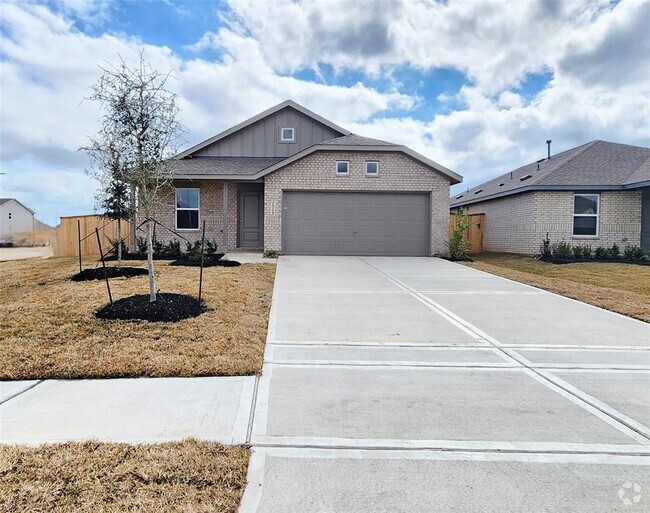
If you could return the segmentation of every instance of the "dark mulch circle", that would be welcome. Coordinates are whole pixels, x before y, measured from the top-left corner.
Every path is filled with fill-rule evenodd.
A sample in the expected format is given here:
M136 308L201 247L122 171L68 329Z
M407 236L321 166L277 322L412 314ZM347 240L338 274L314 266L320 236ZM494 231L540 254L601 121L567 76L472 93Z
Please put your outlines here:
M127 278L149 274L148 273L147 269L139 267L121 267L107 266L106 271L109 278L125 277ZM86 269L70 277L72 281L80 281L101 280L105 279L104 271L102 267L96 267L98 268Z
M112 304L108 304L96 312L96 317L103 319L142 320L168 322L175 322L200 315L208 310L203 302L199 303L198 299L188 295L169 293L159 293L157 302L149 302L149 294L136 295L117 300Z
M205 261L203 266L206 267L222 266L225 267L232 267L241 266L240 262L229 260L222 259L216 260L210 259L212 260ZM168 265L173 266L185 266L200 267L200 261L192 260L175 260Z

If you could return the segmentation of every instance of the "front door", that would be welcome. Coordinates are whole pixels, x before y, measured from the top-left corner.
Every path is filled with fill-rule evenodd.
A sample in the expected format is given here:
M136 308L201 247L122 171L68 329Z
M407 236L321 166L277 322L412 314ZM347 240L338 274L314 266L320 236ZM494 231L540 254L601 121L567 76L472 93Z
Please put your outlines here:
M263 248L263 184L238 184L238 247L243 248Z

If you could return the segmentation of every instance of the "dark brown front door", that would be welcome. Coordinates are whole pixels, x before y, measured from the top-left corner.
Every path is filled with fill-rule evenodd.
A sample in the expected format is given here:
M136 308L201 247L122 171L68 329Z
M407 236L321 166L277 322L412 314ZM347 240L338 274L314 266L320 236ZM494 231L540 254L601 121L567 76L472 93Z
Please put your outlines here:
M239 184L238 189L238 247L243 248L263 248L263 184L253 184L247 185Z

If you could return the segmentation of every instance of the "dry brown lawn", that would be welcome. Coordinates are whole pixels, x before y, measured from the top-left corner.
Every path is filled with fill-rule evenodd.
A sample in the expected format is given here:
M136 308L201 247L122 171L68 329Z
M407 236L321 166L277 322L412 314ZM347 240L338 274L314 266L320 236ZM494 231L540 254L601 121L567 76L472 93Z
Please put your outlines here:
M91 442L48 445L32 448L21 446L0 446L0 510L31 513L52 512L72 513L121 512L157 513L168 512L221 513L236 512L246 483L249 449L241 446L225 446L215 443L188 440L157 445L137 445Z
M275 270L273 264L245 264L239 267L212 267L204 269L203 295L209 311L197 317L174 323L151 323L143 321L110 321L95 319L94 312L108 302L105 281L71 282L69 277L79 270L74 259L58 258L46 260L28 260L0 263L0 379L90 378L234 375L252 375L261 370ZM165 262L156 262L157 286L161 291L197 295L199 269L191 267L171 267ZM148 290L147 276L111 279L111 286L114 300L136 294L146 294ZM89 259L83 263L88 267L98 265L95 260ZM145 266L146 262L128 262L124 265Z
M514 255L485 253L471 256L476 261L465 265L553 292L638 319L650 322L650 266L645 266L630 264L586 262L559 265L540 261L532 258Z

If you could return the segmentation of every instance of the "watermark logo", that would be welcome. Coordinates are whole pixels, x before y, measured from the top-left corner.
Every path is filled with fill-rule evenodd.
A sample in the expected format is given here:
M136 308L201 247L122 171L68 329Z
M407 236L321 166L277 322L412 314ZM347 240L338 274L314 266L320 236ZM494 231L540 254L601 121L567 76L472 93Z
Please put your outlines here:
M642 488L640 484L636 482L633 483L628 481L623 483L618 491L617 495L624 505L628 506L633 505L640 503L642 497L641 492Z

